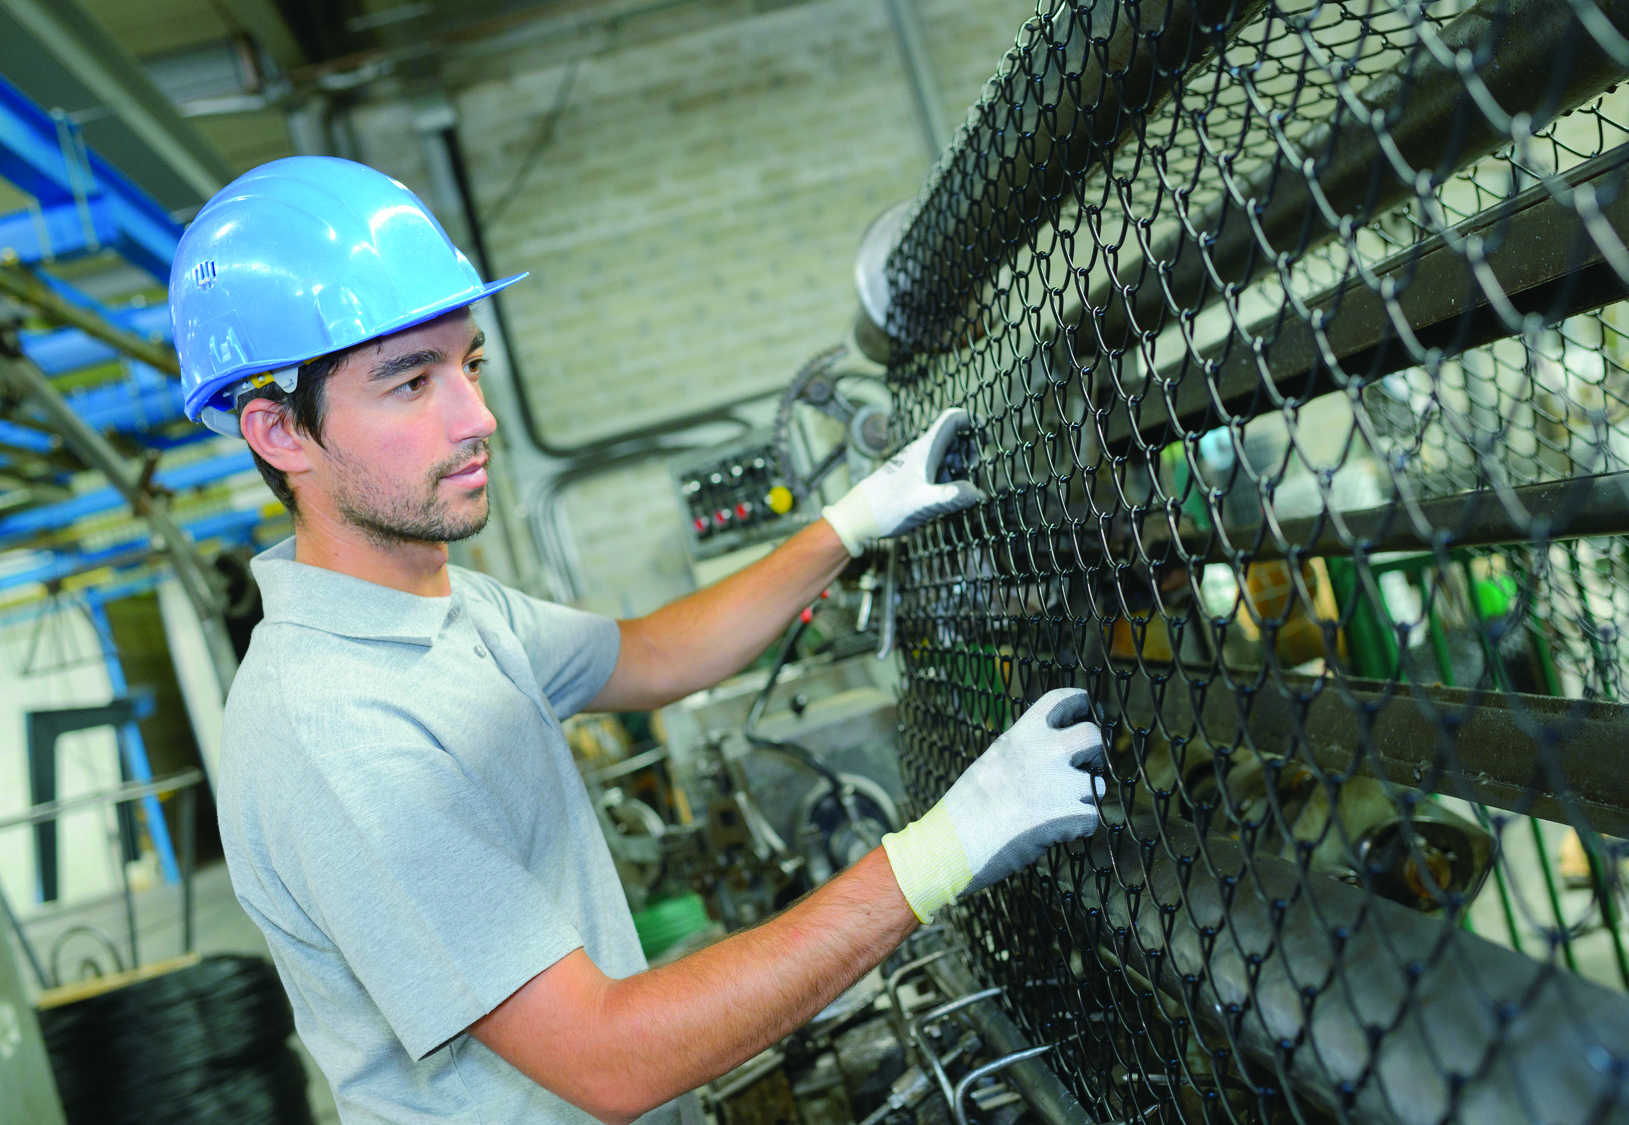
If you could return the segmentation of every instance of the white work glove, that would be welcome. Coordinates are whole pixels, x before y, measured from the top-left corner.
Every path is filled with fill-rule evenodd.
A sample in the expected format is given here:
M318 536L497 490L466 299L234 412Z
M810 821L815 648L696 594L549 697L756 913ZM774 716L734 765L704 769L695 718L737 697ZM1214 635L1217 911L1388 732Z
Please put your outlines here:
M982 492L969 481L935 482L943 457L958 432L970 425L967 412L960 408L946 408L927 430L822 513L853 557L860 556L870 541L907 532L937 516L963 509L984 500Z
M1033 863L1052 845L1093 833L1099 821L1097 802L1104 792L1104 781L1080 767L1103 760L1100 730L1087 720L1091 704L1081 689L1058 689L1043 695L962 774L940 801L920 819L881 839L897 881L914 914L926 925L943 905L981 890Z

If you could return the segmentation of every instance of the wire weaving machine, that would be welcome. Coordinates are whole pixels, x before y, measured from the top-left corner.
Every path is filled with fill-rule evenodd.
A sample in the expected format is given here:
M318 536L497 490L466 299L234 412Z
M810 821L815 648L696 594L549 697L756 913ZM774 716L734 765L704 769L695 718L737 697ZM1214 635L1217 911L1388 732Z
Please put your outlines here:
M1629 967L1623 921L1629 802L1629 285L1629 38L1625 0L1503 0L1417 4L1393 0L1095 0L1046 6L1031 20L891 238L868 349L887 359L896 444L956 404L975 421L962 460L989 500L910 535L895 556L903 779L919 814L1027 703L1059 685L1090 689L1110 751L1104 828L949 913L977 973L1091 1116L1104 1121L1596 1122L1629 1120Z

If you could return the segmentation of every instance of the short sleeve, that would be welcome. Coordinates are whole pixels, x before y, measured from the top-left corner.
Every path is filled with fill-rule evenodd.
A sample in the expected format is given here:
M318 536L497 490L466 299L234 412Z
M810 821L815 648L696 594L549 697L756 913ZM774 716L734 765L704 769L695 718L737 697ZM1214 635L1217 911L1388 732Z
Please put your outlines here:
M538 599L510 588L485 575L461 569L457 572L467 596L479 597L504 617L525 651L538 684L557 715L563 719L579 711L593 699L610 679L620 652L620 631L616 622L609 617Z
M373 744L308 759L313 777L278 815L287 827L278 836L289 854L276 861L286 880L304 884L297 897L337 948L410 1055L420 1061L502 1003L531 978L583 944L574 926L525 866L491 796L469 780L452 757L433 745Z

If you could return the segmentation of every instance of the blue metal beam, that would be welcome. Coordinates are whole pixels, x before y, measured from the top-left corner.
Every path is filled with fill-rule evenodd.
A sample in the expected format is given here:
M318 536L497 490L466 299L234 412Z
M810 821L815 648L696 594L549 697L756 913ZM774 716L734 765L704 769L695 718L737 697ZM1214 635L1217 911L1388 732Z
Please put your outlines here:
M99 430L136 434L182 417L184 397L180 383L149 367L132 363L132 377L126 380L68 393L65 398L86 423Z
M51 435L0 419L0 443L14 447L40 453L48 453L60 448L60 442Z
M0 249L16 255L17 259L31 265L44 261L69 260L117 243L119 235L105 198L98 197L81 207L71 202L18 211L0 216Z
M96 429L145 436L147 432L183 417L183 392L178 382L147 366L132 362L128 366L130 378L65 393L65 399L86 422ZM26 448L36 448L42 435L36 435ZM21 427L8 427L0 432L15 433Z
M84 148L70 123L56 120L4 78L0 76L0 175L38 200L43 209L66 205L78 209L98 200L106 210L111 232L108 244L159 280L166 282L181 229L153 199L96 154Z
M57 375L112 361L121 356L114 348L73 328L61 328L47 331L20 333L20 340L24 353L49 375ZM106 318L117 326L149 339L155 336L167 340L171 338L171 323L167 305L156 304L143 307L111 310Z
M64 528L81 519L122 508L127 504L122 495L112 486L90 491L70 499L37 507L0 518L0 546L44 532ZM180 491L213 483L231 476L255 469L252 456L246 447L223 456L159 471L154 478L156 485L174 491Z
M104 663L114 698L127 696L130 690L103 601L92 592L83 600L103 651ZM147 795L142 802L148 837L158 858L165 882L172 885L180 879L168 826L157 795ZM138 723L132 722L119 727L116 736L119 751L131 780L143 782L152 781L152 771Z
M146 538L133 538L127 541L93 551L40 552L45 558L36 564L0 575L0 591L30 584L49 584L104 567L126 567L152 558L150 546ZM254 530L266 520L257 509L239 510L235 509L200 518L182 525L193 540L200 543L217 540L233 543L252 542Z

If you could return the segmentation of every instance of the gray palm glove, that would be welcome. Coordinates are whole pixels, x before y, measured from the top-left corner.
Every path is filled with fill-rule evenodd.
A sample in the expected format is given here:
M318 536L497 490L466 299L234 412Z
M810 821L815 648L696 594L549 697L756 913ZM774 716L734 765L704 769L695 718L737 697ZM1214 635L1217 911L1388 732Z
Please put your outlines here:
M970 506L983 500L983 493L969 481L936 482L936 478L947 449L960 431L969 427L968 413L960 408L946 408L926 431L832 505L827 506L822 513L853 557L859 557L868 542L910 531L933 518Z
M1099 823L1098 803L1105 783L1081 767L1102 762L1102 740L1098 728L1086 720L1091 712L1087 694L1080 689L1057 689L1041 697L965 771L933 809L898 833L884 835L882 842L900 888L918 918L925 923L947 902L973 894L1031 864L1054 844L1091 834Z

